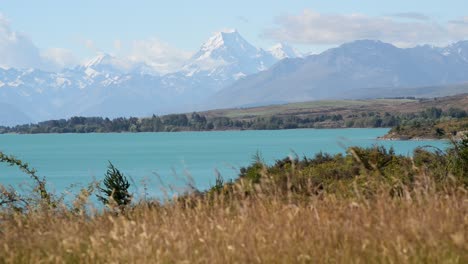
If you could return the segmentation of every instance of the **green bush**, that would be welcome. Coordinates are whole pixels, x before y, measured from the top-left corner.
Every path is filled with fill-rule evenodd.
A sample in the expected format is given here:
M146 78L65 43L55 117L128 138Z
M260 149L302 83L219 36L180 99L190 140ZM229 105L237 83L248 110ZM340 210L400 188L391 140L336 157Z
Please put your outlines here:
M129 192L130 185L125 175L118 170L110 161L108 167L105 177L103 181L105 187L99 187L100 192L104 195L97 195L98 199L104 204L109 206L116 205L122 207L129 205L133 196Z
M452 147L448 150L448 154L451 161L452 167L451 165L452 172L464 182L466 187L468 184L468 135L465 135L464 137L458 140L452 141Z

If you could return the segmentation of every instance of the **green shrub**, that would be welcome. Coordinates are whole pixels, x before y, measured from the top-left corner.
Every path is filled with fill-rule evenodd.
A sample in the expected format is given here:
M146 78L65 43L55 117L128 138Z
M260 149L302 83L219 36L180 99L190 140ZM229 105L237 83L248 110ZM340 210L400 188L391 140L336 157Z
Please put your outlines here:
M448 155L451 160L452 167L451 165L452 172L464 182L466 187L468 184L468 135L465 135L464 137L458 140L452 140L452 147L448 151Z
M100 192L105 195L97 195L98 199L104 204L109 206L114 204L120 207L126 206L130 204L132 196L129 192L130 185L125 175L118 170L110 161L108 167L105 177L103 181L105 187L99 187Z

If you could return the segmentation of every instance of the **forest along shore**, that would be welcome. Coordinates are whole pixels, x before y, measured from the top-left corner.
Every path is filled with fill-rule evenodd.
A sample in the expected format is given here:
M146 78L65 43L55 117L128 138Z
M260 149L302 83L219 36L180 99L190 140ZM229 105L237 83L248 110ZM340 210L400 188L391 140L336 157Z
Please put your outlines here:
M451 137L468 130L468 94L437 98L389 98L383 99L361 100L317 101L259 107L213 110L209 111L146 117L142 118L133 117L112 119L99 117L73 117L68 119L52 120L32 124L20 125L12 127L0 127L0 133L36 134L41 133L87 133L158 132L199 131L250 130L265 130L311 128L393 128L383 139L442 139Z

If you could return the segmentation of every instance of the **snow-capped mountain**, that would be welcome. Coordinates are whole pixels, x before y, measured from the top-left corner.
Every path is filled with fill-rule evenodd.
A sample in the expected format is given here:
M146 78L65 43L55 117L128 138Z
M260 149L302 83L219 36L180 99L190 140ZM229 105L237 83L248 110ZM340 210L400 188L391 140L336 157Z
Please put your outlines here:
M116 75L121 74L125 71L123 70L124 64L115 57L105 53L99 53L98 55L91 59L87 62L83 64L78 66L78 69L87 72L88 76L91 76L97 74L105 74Z
M222 107L284 101L292 101L333 97L337 98L347 92L360 88L420 86L468 82L468 42L459 42L443 48L423 46L407 49L400 49L392 45L376 41L356 41L322 53L302 58L293 49L284 44L276 45L267 51L255 47L249 43L235 30L217 32L206 41L196 53L178 71L164 75L153 74L151 66L144 63L130 63L103 52L84 64L57 72L50 72L34 69L0 69L0 102L1 108L0 125L13 124L12 116L17 116L18 123L71 117L76 115L117 117L122 116L141 116L199 110L214 107Z
M227 30L216 33L207 40L200 48L183 66L181 70L162 77L162 86L168 87L184 99L187 109L193 109L204 99L209 95L214 93L232 84L238 80L247 76L267 69L278 61L274 56L262 49L256 48L248 42L235 30Z
M355 98L364 98L370 94L378 95L380 91L386 91L398 88L400 96L407 88L434 86L444 87L448 85L468 82L468 41L463 41L441 48L427 45L410 48L399 48L391 44L373 40L358 40L326 51L322 53L301 58L282 60L267 70L247 77L226 88L207 100L211 104L210 108L237 107L252 105L263 105L280 102L289 102L309 100ZM372 91L364 95L363 90ZM439 95L444 95L444 91L440 91Z
M266 69L276 62L276 58L269 53L250 44L235 30L217 32L203 44L198 52L193 55L180 70L163 76L154 73L152 67L144 63L130 62L105 53L98 53L97 56L78 66L58 72L48 72L32 69L0 69L0 103L4 102L15 106L34 121L49 119L69 117L75 115L119 117L117 116L139 116L191 110L202 100L243 77Z
M268 68L277 61L271 54L261 49L256 48L249 43L235 30L227 30L225 31L217 32L204 43L198 52L194 54L190 60L183 66L182 72L188 77L209 77L219 82L231 82L248 75L264 70Z
M280 60L287 58L293 58L302 57L302 55L296 50L287 44L283 43L278 43L267 50L271 54L277 59Z
M445 48L441 49L442 54L448 57L451 56L457 57L462 60L466 62L468 62L468 41L462 41L452 44Z

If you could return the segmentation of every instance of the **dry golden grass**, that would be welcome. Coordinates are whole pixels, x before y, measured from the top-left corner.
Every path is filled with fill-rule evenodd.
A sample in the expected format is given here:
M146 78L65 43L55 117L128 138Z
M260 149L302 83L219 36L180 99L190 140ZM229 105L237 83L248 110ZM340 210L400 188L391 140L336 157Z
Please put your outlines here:
M299 201L293 201L287 197L256 196L247 198L217 199L213 200L194 198L191 208L186 203L174 202L159 206L138 205L124 215L116 216L110 213L98 214L93 216L59 212L41 211L27 214L3 215L0 224L0 262L11 263L78 263L311 263L468 263L468 196L464 188L447 192L415 191L402 198L392 198L383 193L371 199L358 198L340 199L332 195L304 198Z

